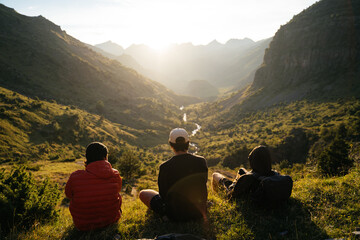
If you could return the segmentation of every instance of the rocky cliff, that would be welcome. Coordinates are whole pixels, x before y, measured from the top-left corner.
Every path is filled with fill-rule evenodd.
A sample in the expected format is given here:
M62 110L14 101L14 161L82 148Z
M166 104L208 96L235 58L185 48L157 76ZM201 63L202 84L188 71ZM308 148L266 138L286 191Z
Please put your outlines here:
M360 92L360 0L322 0L297 15L289 22L278 30L265 54L263 64L256 72L251 90L264 92L266 95L260 94L268 104L304 98L319 98L350 96L358 96ZM269 102L269 94L273 96Z

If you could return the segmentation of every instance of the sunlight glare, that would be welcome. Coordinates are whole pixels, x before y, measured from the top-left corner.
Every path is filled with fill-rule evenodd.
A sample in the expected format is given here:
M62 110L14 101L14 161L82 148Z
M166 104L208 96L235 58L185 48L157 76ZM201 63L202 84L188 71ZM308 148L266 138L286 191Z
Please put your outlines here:
M169 47L170 45L170 43L168 43L161 40L163 39L152 40L154 39L149 40L145 40L144 38L144 43L150 47L150 48L159 53L165 52Z

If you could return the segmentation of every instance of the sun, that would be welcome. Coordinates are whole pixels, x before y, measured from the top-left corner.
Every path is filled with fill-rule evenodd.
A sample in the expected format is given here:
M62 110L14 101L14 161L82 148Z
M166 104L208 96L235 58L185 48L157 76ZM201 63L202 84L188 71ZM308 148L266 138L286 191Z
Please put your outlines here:
M160 52L165 52L168 48L170 44L169 42L164 41L161 39L150 39L144 43L147 45L151 48L157 52L162 53Z

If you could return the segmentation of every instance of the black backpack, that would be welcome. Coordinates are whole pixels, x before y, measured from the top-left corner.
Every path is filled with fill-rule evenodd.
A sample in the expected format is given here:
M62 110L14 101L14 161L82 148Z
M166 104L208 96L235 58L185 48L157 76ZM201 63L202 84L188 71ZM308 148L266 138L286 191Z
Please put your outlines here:
M293 185L293 181L291 177L286 175L281 175L277 173L272 176L260 176L254 172L253 176L260 182L258 186L250 195L252 200L257 203L263 205L276 205L280 203L284 202L290 198L292 190Z

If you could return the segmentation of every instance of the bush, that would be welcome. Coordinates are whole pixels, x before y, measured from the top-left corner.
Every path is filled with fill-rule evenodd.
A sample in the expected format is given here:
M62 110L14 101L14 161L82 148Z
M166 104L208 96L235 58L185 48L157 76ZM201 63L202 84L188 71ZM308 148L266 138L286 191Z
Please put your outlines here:
M141 172L141 163L138 157L131 151L127 150L128 151L125 151L118 161L116 165L116 167L119 171L122 177L123 177L128 180L135 176L140 174Z
M225 157L222 163L222 164L224 167L228 167L232 169L237 168L241 165L247 164L248 160L249 149L247 149L246 145L241 146L243 147L237 149L236 147Z
M291 167L291 165L288 160L284 159L286 160L282 160L279 164L279 168L280 170Z
M343 139L337 138L330 144L331 145L327 148L320 154L318 164L318 170L324 175L334 176L347 174L349 170L353 165L353 160L349 158L348 153L349 155L349 146Z
M4 168L0 173L0 225L1 231L7 233L15 225L24 229L26 229L38 222L44 222L55 218L59 215L55 208L59 199L60 192L57 185L52 183L47 179L39 183L35 181L30 173L26 172L25 167L16 167L9 173L5 173Z

